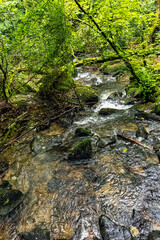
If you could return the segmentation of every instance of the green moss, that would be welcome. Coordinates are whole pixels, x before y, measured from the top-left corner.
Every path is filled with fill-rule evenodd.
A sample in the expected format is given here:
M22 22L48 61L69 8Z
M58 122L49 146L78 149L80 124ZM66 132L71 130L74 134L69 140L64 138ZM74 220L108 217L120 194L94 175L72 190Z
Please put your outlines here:
M156 103L155 107L155 111L157 115L160 115L160 102L158 103Z
M89 130L85 128L77 128L75 132L76 136L80 136L78 137L85 136L89 136L91 134L91 130Z
M79 143L74 147L69 155L68 160L73 160L86 159L91 158L92 154L92 149L91 140L92 139L88 138L86 139L85 139Z
M82 85L78 85L75 90L78 97L81 101L87 104L91 104L90 105L98 102L99 98L97 94L95 93L94 89L93 89L89 86Z
M127 69L126 65L125 65L120 62L121 63L116 63L112 61L111 62L107 62L102 65L100 69L104 74L109 74L116 73L118 75L125 73L128 69Z

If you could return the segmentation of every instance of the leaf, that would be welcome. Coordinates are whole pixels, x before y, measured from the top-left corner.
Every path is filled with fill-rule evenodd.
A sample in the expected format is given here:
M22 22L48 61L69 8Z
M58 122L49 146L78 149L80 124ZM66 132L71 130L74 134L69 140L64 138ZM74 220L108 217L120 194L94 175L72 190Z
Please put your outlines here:
M9 200L9 198L7 198L7 199L4 203L4 205L8 204Z

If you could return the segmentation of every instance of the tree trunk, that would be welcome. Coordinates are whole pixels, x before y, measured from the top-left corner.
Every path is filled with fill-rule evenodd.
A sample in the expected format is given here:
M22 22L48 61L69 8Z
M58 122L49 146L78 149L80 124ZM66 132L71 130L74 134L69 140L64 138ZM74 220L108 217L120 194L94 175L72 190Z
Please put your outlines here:
M88 16L88 17L92 22L97 29L98 31L109 44L111 47L119 57L119 58L123 60L127 67L130 71L134 78L137 79L138 82L140 82L140 80L133 68L132 65L129 60L125 55L125 54L122 49L118 46L117 47L116 43L108 38L107 39L107 35L106 35L92 16L84 10L80 3L76 0L74 0L79 9L86 15ZM160 0L156 0L159 1L160 1Z

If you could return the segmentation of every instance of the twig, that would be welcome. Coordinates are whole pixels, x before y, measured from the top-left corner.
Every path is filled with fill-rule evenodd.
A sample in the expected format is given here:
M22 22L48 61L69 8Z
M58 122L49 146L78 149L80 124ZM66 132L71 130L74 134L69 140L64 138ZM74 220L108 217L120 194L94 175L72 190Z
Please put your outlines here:
M117 134L117 136L129 141L137 144L145 148L147 148L152 151L153 151L153 148L149 146L148 146L145 144L141 142L140 142L137 140L133 138L131 138L122 134Z

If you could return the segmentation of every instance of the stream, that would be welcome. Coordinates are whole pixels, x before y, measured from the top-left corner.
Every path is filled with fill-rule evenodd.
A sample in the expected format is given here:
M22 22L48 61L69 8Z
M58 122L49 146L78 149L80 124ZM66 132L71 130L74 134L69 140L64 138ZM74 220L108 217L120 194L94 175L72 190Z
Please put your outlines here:
M79 67L77 75L74 79L79 83L88 85L93 87L100 96L99 102L92 106L86 106L84 110L78 112L71 125L67 129L54 122L49 129L42 132L37 136L37 142L19 144L4 151L2 157L9 161L10 167L5 177L12 185L14 189L18 189L24 193L25 197L22 203L10 213L0 219L0 239L5 240L30 240L34 239L67 240L127 240L131 239L142 240L152 239L156 240L160 239L160 167L158 157L154 152L146 148L117 137L117 133L122 133L131 138L135 138L147 145L153 147L155 143L160 143L160 122L135 118L136 109L135 104L125 104L126 95L125 87L128 82L128 77L114 77L111 75L104 75L96 69L90 67L86 68ZM70 149L85 138L75 136L75 132L77 128L85 128L90 129L92 133L91 137L93 153L90 159L69 162L67 157ZM112 115L102 115L98 112L103 108L115 109ZM137 129L143 126L148 133L147 137L136 135ZM146 111L148 110L148 105L144 103L141 107ZM39 139L47 142L44 145L40 143ZM51 142L54 138L54 144Z

